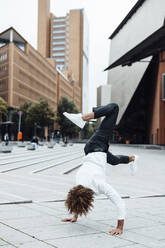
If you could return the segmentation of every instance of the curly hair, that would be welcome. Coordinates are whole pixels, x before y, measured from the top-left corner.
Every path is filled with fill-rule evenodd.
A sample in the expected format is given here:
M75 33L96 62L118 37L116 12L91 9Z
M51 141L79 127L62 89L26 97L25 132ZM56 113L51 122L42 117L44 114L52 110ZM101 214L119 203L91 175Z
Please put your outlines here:
M94 201L94 192L92 189L88 188L85 187L81 185L78 185L74 187L68 192L67 198L65 202L65 206L66 206L70 214L75 213L73 214L77 214L81 216L84 214L86 216L90 209L91 210L93 206L92 202Z

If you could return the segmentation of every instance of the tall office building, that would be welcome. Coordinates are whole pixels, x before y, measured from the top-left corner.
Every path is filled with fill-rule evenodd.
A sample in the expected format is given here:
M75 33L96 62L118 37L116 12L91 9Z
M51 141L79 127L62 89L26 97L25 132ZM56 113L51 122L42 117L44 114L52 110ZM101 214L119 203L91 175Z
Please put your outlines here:
M65 61L67 57L67 62L69 62L68 59L69 55L67 49L68 47L69 49L69 28L68 21L67 17L62 17L56 18L52 13L51 18L51 43L50 56L56 60L56 64L59 69L63 70L65 65Z
M83 9L78 9L72 10L64 16L60 17L56 17L54 14L50 13L50 0L39 0L38 11L38 50L43 56L48 57L55 60L57 68L62 71L65 75L70 74L75 85L75 97L78 97L78 92L76 93L79 87L80 92L80 96L81 104L80 111L84 112L88 112L88 50L89 52L88 43L89 45L88 36L88 23L86 15Z
M39 29L38 36L38 51L40 52L42 56L47 58L48 57L50 56L50 0L38 0L38 31Z

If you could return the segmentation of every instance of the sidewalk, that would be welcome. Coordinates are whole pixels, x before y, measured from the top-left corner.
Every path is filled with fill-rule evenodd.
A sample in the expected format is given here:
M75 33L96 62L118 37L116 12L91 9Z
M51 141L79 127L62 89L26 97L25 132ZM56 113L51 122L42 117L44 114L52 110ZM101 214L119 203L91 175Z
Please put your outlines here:
M111 145L121 146L130 147L139 148L148 149L161 150L165 150L165 145L161 145L147 144L126 144L122 143L124 144L118 143L114 144L112 143ZM86 139L82 140L82 139L78 140L72 140L72 142L76 143L80 143L84 144L88 141Z
M61 248L89 248L93 247L100 248L165 248L165 183L165 157L164 150L155 150L141 149L133 147L113 145L110 148L114 154L136 154L140 156L139 163L139 168L137 176L131 177L128 165L110 166L107 167L107 179L120 193L125 200L127 208L127 216L123 235L115 237L109 235L109 231L116 226L116 210L111 202L102 196L96 198L93 211L86 217L79 218L77 223L62 223L60 219L69 216L64 206L64 201L69 188L73 186L74 182L75 167L80 166L83 153L83 144L74 144L73 146L63 147L56 145L52 150L45 147L41 147L36 151L28 151L24 148L14 147L12 154L1 154L0 161L0 247L9 248L13 247L28 248L56 247Z
M146 149L161 150L165 150L165 145L159 145L145 144L114 144L112 145L123 146L128 147L141 148Z

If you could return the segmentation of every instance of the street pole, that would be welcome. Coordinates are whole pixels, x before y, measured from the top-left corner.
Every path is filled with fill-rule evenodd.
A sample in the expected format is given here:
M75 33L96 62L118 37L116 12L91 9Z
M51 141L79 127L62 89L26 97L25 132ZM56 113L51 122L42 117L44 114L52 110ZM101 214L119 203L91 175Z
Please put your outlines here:
M20 133L21 121L21 115L19 115L19 120L18 133Z
M21 121L22 111L19 111L18 114L19 114L19 118L18 129L18 140L19 142L19 137L21 126Z

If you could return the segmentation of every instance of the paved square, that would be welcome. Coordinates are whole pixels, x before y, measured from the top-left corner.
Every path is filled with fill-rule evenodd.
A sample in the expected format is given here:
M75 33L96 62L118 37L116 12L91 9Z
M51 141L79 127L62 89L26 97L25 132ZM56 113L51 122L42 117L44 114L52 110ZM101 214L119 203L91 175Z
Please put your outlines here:
M84 144L75 144L72 146L62 147L56 144L52 150L46 146L40 147L35 151L29 151L25 148L18 147L14 147L12 154L6 154L0 153L0 247L40 248L51 247L66 248L70 247L74 248L110 248L165 248L165 174L165 150L150 150L125 146L111 145L110 150L115 154L122 154L129 155L136 154L140 156L139 163L139 168L136 176L130 176L129 165L107 166L107 181L114 186L125 199L127 210L127 216L123 235L115 237L109 236L109 230L115 227L117 221L116 216L116 210L110 201L103 196L96 197L93 211L89 213L86 217L79 218L77 223L65 223L61 222L61 218L69 216L64 206L64 201L68 191L74 184L74 176L78 167L81 166L81 160L84 155L83 150Z

